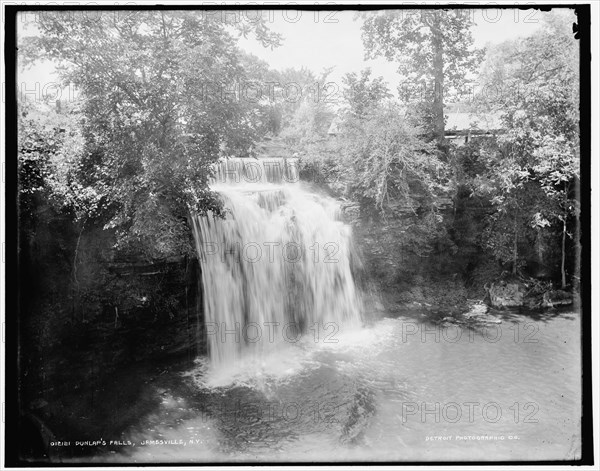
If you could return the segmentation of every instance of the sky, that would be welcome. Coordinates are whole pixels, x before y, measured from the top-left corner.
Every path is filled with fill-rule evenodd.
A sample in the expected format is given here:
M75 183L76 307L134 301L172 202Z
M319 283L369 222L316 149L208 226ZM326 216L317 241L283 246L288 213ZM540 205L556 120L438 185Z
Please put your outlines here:
M357 18L354 11L320 12L293 10L270 10L263 13L269 28L283 35L283 44L273 50L264 47L257 41L251 38L240 38L239 43L240 47L266 61L272 69L299 68L303 66L311 70L317 75L326 68L334 67L327 81L341 84L341 77L348 72L358 72L366 67L371 67L374 76L383 76L391 90L395 90L399 80L396 70L396 65L382 58L365 61L360 26L362 20ZM479 47L530 35L540 26L540 20L546 13L535 10L499 9L480 10L476 9L470 11L475 25L472 29L475 45ZM34 87L36 83L52 83L57 81L53 64L46 62L20 72L18 80L20 85L24 83L27 89ZM248 21L252 18L239 17L243 21Z
M374 76L383 76L389 84L397 83L397 66L381 58L374 60L365 61L361 33L361 20L355 18L355 11L323 12L299 11L296 19L293 12L273 11L268 27L284 36L283 45L273 50L267 49L250 38L239 41L241 47L269 63L272 68L277 69L307 67L317 74L327 67L336 67L328 78L338 82L345 73L359 71L366 67L371 67ZM472 11L472 18L476 25L472 30L475 46L482 47L489 43L499 43L506 40L531 35L539 26L542 12L534 10L530 12L510 9L493 9L484 11L479 9Z

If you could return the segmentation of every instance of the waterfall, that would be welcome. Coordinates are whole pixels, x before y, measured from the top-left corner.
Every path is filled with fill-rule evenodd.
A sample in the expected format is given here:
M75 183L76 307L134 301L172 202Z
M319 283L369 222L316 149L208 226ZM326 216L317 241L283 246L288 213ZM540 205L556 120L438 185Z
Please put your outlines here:
M308 191L298 179L297 162L293 159L229 159L220 163L211 186L223 199L227 217L220 218L210 214L192 216L195 241L201 264L205 322L210 358L213 366L228 364L252 355L259 357L284 342L295 342L304 335L315 341L335 341L336 334L344 329L356 328L360 325L361 297L355 285L351 269L357 257L351 242L351 227L342 222L339 204L334 199Z

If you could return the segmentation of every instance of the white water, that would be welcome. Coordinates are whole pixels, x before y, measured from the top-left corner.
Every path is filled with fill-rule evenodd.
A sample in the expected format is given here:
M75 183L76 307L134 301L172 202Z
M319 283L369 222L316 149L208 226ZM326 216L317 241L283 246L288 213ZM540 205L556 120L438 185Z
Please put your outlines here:
M332 198L311 193L299 183L296 162L290 159L231 159L220 164L212 187L223 197L226 214L224 219L211 215L193 217L195 242L201 262L205 321L211 366L217 370L242 368L246 370L269 369L263 360L308 336L317 342L327 339L331 342L341 330L352 330L360 325L361 300L353 279L352 268L358 257L353 251L351 228L340 220L340 205Z

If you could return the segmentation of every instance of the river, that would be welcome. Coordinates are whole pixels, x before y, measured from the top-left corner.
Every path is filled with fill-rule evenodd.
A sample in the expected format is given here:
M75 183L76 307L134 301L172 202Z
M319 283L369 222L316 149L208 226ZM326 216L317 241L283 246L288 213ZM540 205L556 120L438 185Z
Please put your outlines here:
M340 331L326 342L310 333L294 343L286 342L260 362L242 363L225 370L213 371L204 357L191 369L173 370L147 385L149 393L161 397L160 405L123 434L133 444L98 458L102 461L137 462L174 462L383 461L556 460L580 458L580 319L577 313L563 312L541 317L502 312L503 323L475 330L455 327L443 328L404 317L381 318L355 331Z

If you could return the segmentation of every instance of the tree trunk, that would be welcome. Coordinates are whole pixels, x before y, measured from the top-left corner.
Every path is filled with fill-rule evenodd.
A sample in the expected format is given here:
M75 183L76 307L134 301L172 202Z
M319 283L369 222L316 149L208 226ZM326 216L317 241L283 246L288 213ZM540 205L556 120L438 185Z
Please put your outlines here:
M580 239L581 235L580 224L580 219L579 214L577 211L575 214L575 227L573 239L574 239L574 263L572 279L572 289L574 293L579 293L580 288L581 266L581 248Z
M78 264L79 250L82 234L84 230L87 219L84 219L79 232L75 247L71 274L72 282L71 281L73 297L72 300L73 304L72 315L74 320L78 309L80 306L80 285L77 273L78 271ZM84 314L82 310L82 321Z
M566 256L565 251L566 241L567 223L566 214L563 220L563 226L562 241L561 252L562 250L561 259L561 288L564 289L566 288L566 279L565 264Z
M517 274L518 249L518 241L517 220L516 216L515 214L514 221L514 231L513 252L513 259L512 270L513 276Z
M565 266L566 260L566 247L567 225L569 202L569 186L568 182L564 182L563 187L564 195L564 199L563 203L564 211L562 222L563 222L563 227L561 249L561 288L566 289L567 283Z
M572 293L574 294L574 299L578 299L578 296L575 296L575 293L579 293L580 289L581 269L581 245L580 240L581 236L580 217L579 211L577 210L573 212L574 220L574 233L572 238L574 247L571 253L572 253L574 257L573 272L571 278ZM575 199L581 201L580 187L578 178L575 181ZM565 194L567 199L569 197L569 193L567 183L565 183Z
M432 111L433 119L433 130L438 141L443 141L445 134L444 109L444 67L443 52L442 33L440 25L440 12L434 12L431 28L432 34L432 43L434 55L433 61L434 77L434 86L433 107Z
M540 227L536 227L536 248L538 263L541 268L544 264L543 248L542 235L542 230Z

